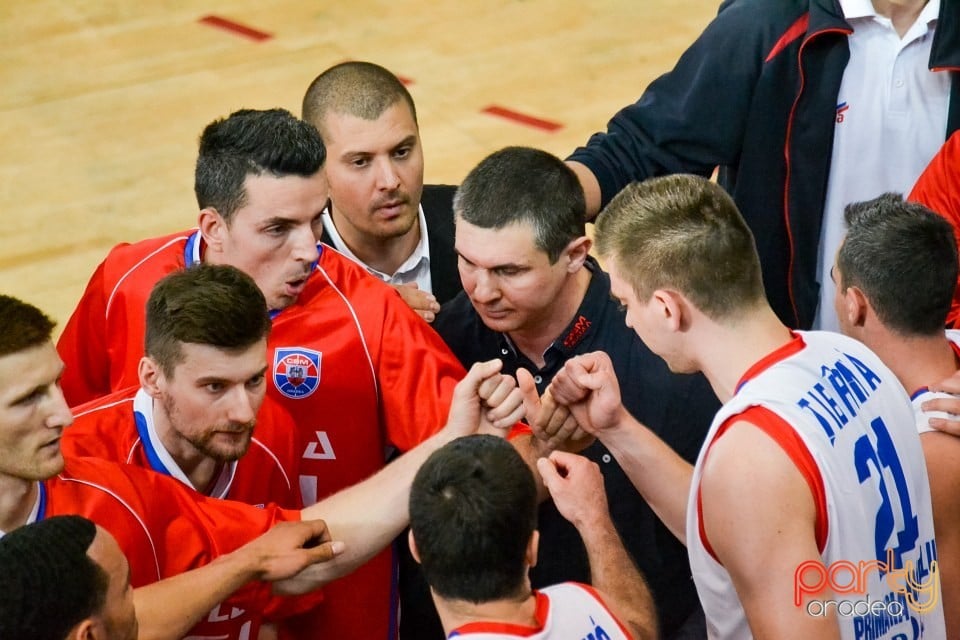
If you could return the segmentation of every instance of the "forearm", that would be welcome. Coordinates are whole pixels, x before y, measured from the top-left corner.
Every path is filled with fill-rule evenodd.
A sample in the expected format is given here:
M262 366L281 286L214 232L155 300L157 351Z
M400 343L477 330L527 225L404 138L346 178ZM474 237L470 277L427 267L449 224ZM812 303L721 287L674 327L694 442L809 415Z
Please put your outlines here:
M626 549L608 513L604 513L603 517L581 524L578 529L586 549L590 566L592 586L604 595L608 605L631 630L638 640L656 638L658 627L656 609L648 586Z
M226 599L242 586L258 576L255 565L245 554L239 551L224 555L202 567L137 589L133 592L139 628L138 640L175 640L181 638L219 603Z
M685 544L686 512L693 467L681 457L654 433L627 414L621 424L600 434L600 439L611 452L636 488L660 519L677 538Z
M326 522L332 538L345 544L344 551L334 559L311 568L318 581L317 587L348 574L363 564L392 542L407 524L409 519L408 503L410 486L416 472L431 453L453 439L444 429L392 462L373 476L358 484L343 490L303 510L302 519L322 518Z

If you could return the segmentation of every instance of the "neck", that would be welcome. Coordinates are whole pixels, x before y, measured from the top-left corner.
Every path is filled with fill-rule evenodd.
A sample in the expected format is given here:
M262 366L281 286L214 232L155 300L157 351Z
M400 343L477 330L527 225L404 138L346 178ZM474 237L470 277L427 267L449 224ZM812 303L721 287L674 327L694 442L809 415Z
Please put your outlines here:
M190 481L193 489L205 494L220 467L219 462L201 452L192 444L181 436L172 425L161 403L154 400L153 406L154 422L154 427L163 446Z
M927 3L928 0L873 0L873 5L875 10L878 14L890 19L899 36L902 38L905 34L913 25Z
M526 595L516 598L510 598L486 602L478 604L461 600L450 600L439 597L434 591L434 601L445 633L449 635L452 631L466 624L479 622L504 623L533 627L537 624L535 613L536 609L536 598L528 588L524 590Z
M556 305L547 310L540 321L531 326L509 332L509 336L518 350L539 367L545 366L544 353L547 349L562 333L574 319L585 296L592 278L592 273L588 268L584 267L571 276L556 297Z
M790 331L765 303L756 309L746 310L733 322L720 324L708 319L705 329L691 336L700 369L707 378L720 401L726 403L734 394L737 384L750 367L767 355L790 342L792 338Z
M877 354L896 376L908 393L912 394L919 389L942 381L956 373L958 369L957 358L950 343L942 332L932 336L918 336L902 337L882 329L882 332L862 337L861 341Z
M9 532L25 524L36 501L40 483L10 476L0 475L0 531Z
M390 237L383 237L371 236L356 232L350 224L338 212L334 207L331 216L334 224L341 238L348 248L366 265L382 273L392 276L409 257L413 254L420 241L420 229L419 216L409 231L402 235Z

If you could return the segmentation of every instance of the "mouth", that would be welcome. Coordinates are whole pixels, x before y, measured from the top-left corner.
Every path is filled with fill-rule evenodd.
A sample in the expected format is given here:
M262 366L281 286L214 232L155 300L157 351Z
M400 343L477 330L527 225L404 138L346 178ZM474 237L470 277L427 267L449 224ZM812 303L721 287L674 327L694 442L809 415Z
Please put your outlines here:
M378 214L384 217L393 218L400 215L409 203L408 198L394 198L392 199L376 203L373 210Z
M505 318L510 315L510 310L506 309L500 309L482 308L482 315L489 319L496 320L500 320Z
M290 297L296 297L300 295L304 289L307 282L307 276L291 280L285 282L285 294Z

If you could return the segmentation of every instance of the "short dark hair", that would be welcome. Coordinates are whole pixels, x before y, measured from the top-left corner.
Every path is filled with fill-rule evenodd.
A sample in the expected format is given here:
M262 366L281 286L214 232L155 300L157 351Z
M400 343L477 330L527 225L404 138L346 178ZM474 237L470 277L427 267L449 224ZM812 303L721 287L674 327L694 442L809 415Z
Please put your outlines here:
M385 110L401 100L408 106L415 123L417 119L415 106L411 95L401 81L389 70L374 63L362 61L347 61L330 67L315 78L305 93L302 105L302 118L319 129L323 136L323 120L329 112L351 115L366 120L376 120Z
M478 603L521 595L527 571L524 562L525 549L536 526L537 495L532 473L520 456L508 442L494 436L476 435L457 439L432 454L415 476L410 493L410 523L427 583L442 597Z
M904 201L900 194L886 193L872 200L850 204L844 209L848 231L837 256L839 275L838 287L843 291L854 285L862 290L882 323L899 334L928 336L942 333L957 285L958 261L956 242L953 227L947 220L920 204Z
M56 323L36 307L11 296L0 294L0 356L10 355L45 344L52 339L52 331Z
M326 157L326 151L319 134L313 126L297 118L285 109L255 110L245 109L234 112L228 117L214 121L205 128L199 140L199 152L195 173L195 192L200 208L214 208L228 223L234 213L245 204L247 195L243 184L247 176L268 174L278 177L291 176L311 177L321 169Z
M72 627L103 610L110 581L108 574L86 554L97 534L96 525L88 519L74 515L50 517L21 527L0 538L0 638L39 640L64 640Z
M560 159L540 149L513 146L502 149L488 156L469 172L455 194L454 207L457 218L484 229L500 229L516 222L529 222L534 229L537 248L547 253L551 264L555 263L570 241L585 234L585 220L586 208L583 190L574 172Z
M187 343L207 345L227 350L243 350L269 335L271 321L264 296L252 278L235 267L202 263L167 275L155 285L147 301L146 312L145 353L156 361L166 376L173 376L174 367L183 359L181 345Z
M714 320L736 317L742 309L755 306L766 300L759 261L753 236L732 199L719 185L699 176L684 174L673 174L627 185L605 208L596 219L595 238L598 255L614 261L641 301L646 301L656 289L672 288L687 296L699 309Z

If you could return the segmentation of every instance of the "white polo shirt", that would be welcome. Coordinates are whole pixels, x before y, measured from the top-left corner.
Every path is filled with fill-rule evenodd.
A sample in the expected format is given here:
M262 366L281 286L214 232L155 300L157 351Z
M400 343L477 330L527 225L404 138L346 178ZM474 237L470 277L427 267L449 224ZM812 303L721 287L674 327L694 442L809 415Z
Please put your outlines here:
M818 270L821 287L820 302L814 325L816 329L839 330L834 308L834 287L829 274L846 229L843 214L844 207L849 203L871 199L887 192L908 193L919 176L945 140L951 75L945 72L931 72L928 68L932 42L941 0L930 0L909 30L900 38L889 19L877 14L870 0L839 0L845 16L854 31L849 37L850 59L845 69L837 101L834 139L818 256Z
M421 205L419 209L418 223L420 230L420 239L412 254L400 266L394 274L387 274L370 267L351 251L338 232L329 212L325 212L322 217L322 222L332 241L335 248L341 253L362 266L370 273L384 282L393 285L416 282L421 291L432 292L432 279L430 269L430 258L427 226L424 213Z

